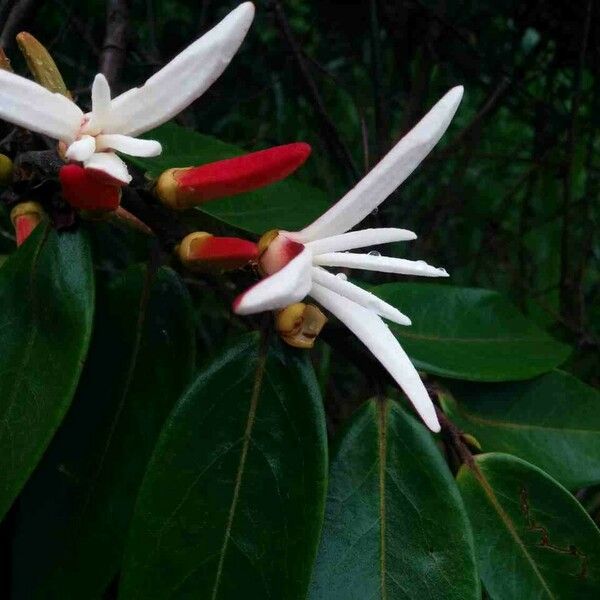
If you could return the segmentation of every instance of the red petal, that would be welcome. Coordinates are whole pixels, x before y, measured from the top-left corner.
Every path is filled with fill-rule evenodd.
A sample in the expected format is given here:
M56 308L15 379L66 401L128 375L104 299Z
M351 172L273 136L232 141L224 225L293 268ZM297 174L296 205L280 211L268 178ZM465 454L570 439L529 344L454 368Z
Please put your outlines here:
M113 211L119 206L121 193L120 187L98 179L95 173L90 173L84 168L75 164L67 164L60 169L59 176L64 197L71 206L78 209L97 211Z
M189 236L183 240L180 249L180 258L189 268L204 271L221 271L241 268L251 261L258 260L258 247L254 242L234 237L218 237L207 234L197 233Z
M311 147L305 143L292 143L245 155L179 171L174 176L182 191L199 202L249 191L271 184L288 176L306 161L311 151Z

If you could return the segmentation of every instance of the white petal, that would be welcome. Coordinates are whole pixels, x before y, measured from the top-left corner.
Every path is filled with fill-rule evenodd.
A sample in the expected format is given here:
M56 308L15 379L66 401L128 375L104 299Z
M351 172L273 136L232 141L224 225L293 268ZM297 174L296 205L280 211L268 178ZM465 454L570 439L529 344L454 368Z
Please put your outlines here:
M406 326L412 325L410 319L396 308L369 292L350 282L340 278L319 267L313 267L312 271L313 281L342 296L366 308L375 312L381 316L398 324Z
M89 120L83 129L83 131L92 135L96 135L101 132L106 124L109 117L111 104L111 93L109 84L106 78L103 74L97 74L92 85L92 112L88 114Z
M301 301L308 293L311 287L311 253L305 249L281 269L250 288L235 300L233 310L238 314L244 315L282 308L290 304Z
M211 30L183 51L139 88L133 88L113 100L111 104L111 115L108 123L104 129L105 133L120 133L130 135L137 135L153 128L169 120L187 107L209 88L225 69L240 46L251 24L254 14L254 6L250 1L240 5Z
M132 156L145 157L154 157L160 155L162 151L162 147L159 141L139 139L132 137L119 134L102 134L97 136L96 141L97 147L99 151L110 149Z
M7 121L35 132L47 135L55 139L70 143L74 140L78 133L83 117L83 113L76 104L61 94L51 92L39 84L4 70L0 70L0 119Z
M83 135L80 139L70 144L65 154L66 158L72 161L85 162L93 155L96 150L96 143L94 137L87 135Z
M386 324L373 312L329 290L318 284L314 284L310 295L348 327L361 341L390 374L403 390L427 426L434 432L440 431L440 427L433 404L416 370L408 357Z
M306 244L314 254L320 254L326 252L343 251L375 245L380 244L402 241L407 241L416 239L417 235L413 232L404 229L394 228L375 228L356 231L317 240Z
M94 153L91 158L84 163L85 168L101 171L109 177L121 183L126 184L130 183L131 179L126 164L115 154L111 152Z
M314 256L313 260L314 264L322 266L361 269L389 273L430 277L447 277L449 276L446 270L442 268L437 268L429 265L423 261L414 261L403 259L368 254L348 253L337 253L326 253Z
M364 178L338 202L314 222L298 233L300 242L307 242L346 232L361 221L387 198L414 170L429 153L445 132L457 109L463 94L462 85L450 90L411 131L406 134L395 146Z

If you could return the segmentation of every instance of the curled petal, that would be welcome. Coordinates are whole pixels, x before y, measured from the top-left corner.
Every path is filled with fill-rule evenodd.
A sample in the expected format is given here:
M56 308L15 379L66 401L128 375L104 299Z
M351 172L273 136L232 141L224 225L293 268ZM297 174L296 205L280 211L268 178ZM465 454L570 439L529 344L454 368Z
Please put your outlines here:
M135 136L151 129L167 121L183 110L204 93L221 74L227 66L240 46L249 28L254 16L254 5L250 2L245 2L230 13L216 26L182 52L163 68L145 82L142 87L132 89L114 99L111 104L111 114L104 128L105 133L119 133Z
M410 326L411 322L409 318L394 307L371 293L350 282L340 278L319 267L313 267L312 271L313 277L313 281L342 296L366 308L395 323L406 326Z
M318 255L313 258L314 264L322 266L361 269L389 273L430 277L448 277L449 275L445 269L433 267L422 261L414 261L403 259L368 254L346 253L337 253L333 252Z
M409 133L404 136L396 145L361 181L330 209L310 225L298 233L299 241L306 243L325 237L344 233L356 225L385 200L414 170L429 153L445 132L457 109L463 94L462 85L450 90Z
M112 152L97 152L90 157L84 164L87 170L99 180L105 183L115 185L125 185L131 182L131 178L126 165L122 159Z
M100 181L87 170L77 164L68 164L61 168L59 174L63 195L72 207L79 209L93 211L113 211L119 206L121 191L119 187Z
M396 228L374 228L351 232L317 240L306 244L315 255L328 252L336 252L349 250L387 243L413 240L417 238L416 234L408 230Z
M156 191L161 200L171 208L185 209L213 199L250 191L271 184L288 176L300 166L309 156L311 149L309 145L304 143L293 143L195 167L166 170L157 181Z
M154 157L160 155L162 151L162 145L157 141L133 138L129 136L118 134L102 134L97 136L96 141L97 151L110 150L114 150L131 156L144 157Z
M37 83L5 70L0 70L0 118L7 121L35 132L47 135L54 139L70 143L76 138L84 114L75 103L60 94L51 92Z
M302 300L308 293L311 287L311 253L305 249L288 263L285 267L254 285L236 299L233 304L234 312L241 315L253 314L269 310L279 309Z
M258 258L258 248L254 242L234 237L219 237L203 232L197 232L186 236L179 246L178 254L183 264L193 270L206 272L225 271L243 267L250 262Z
M427 426L434 432L440 431L440 425L432 402L425 387L412 363L386 324L373 312L315 283L312 288L310 295L348 327L360 340L390 374L403 390Z
M65 156L68 160L83 162L89 160L96 150L96 142L95 138L89 135L82 135L80 139L70 144L66 151Z

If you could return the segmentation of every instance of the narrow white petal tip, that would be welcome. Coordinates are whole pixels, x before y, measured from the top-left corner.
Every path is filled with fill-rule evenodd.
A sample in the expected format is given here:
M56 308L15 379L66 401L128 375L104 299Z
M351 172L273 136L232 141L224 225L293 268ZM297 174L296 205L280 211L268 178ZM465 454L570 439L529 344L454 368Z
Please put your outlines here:
M426 420L422 415L425 423L430 430L435 433L439 433L441 431L441 427L439 422L436 415L435 418L430 418Z
M97 73L94 78L93 85L98 85L107 86L109 87L108 81L105 76L105 75L101 73Z

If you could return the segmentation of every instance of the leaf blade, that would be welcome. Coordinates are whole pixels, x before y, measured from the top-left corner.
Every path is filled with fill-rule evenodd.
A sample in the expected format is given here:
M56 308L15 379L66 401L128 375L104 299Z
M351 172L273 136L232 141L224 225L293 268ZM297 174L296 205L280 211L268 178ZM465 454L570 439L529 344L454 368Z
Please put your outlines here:
M326 453L324 419L317 383L303 353L280 348L267 354L263 383L256 396L255 373L261 360L256 337L251 335L225 350L198 378L183 396L167 422L143 482L129 540L120 598L165 598L189 595L210 598L236 598L242 588L250 595L293 598L304 598L317 545L324 500Z
M600 580L599 558L600 554L600 532L591 519L567 490L538 468L520 459L506 454L493 453L476 456L474 467L462 466L457 478L474 530L481 576L485 586L491 596L500 600L511 598L592 598Z
M371 401L357 411L339 441L332 458L328 499L323 537L311 587L311 600L357 600L365 598L411 598L430 597L454 599L480 598L471 533L462 502L452 478L429 433L396 405L387 399L385 402Z
M3 414L0 435L0 516L5 513L33 470L65 414L75 390L91 334L94 299L94 288L89 244L83 232L57 234L47 223L38 227L23 246L9 258L0 271L0 314L8 318L0 327L0 345L3 349L0 358L0 410Z

